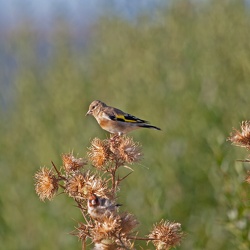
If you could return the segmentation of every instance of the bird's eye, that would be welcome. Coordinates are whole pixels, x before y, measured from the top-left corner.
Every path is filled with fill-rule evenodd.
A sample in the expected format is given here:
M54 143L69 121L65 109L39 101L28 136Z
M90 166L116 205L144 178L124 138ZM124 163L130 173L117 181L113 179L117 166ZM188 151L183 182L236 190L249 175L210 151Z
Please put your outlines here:
M97 105L94 105L94 107L93 105L91 109L94 110L95 109Z

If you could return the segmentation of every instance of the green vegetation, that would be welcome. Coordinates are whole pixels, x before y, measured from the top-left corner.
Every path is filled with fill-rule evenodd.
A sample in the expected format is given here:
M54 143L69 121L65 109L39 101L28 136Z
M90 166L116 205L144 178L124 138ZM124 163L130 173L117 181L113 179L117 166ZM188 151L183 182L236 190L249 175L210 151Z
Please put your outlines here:
M38 57L37 46L41 37L39 31L33 29L31 25L21 25L11 32L3 45L6 52L15 57L17 69L12 77L11 89L8 93L8 105L1 109L0 138L0 249L62 249L80 249L80 244L75 237L68 234L82 217L71 201L62 195L52 202L41 203L35 193L33 176L40 166L49 166L52 159L59 167L61 153L67 153L72 150L84 158L91 139L97 136L104 138L108 136L91 117L84 116L91 101L98 99L147 120L160 127L163 131L143 130L130 133L143 147L144 161L123 185L119 200L127 210L136 215L141 223L140 232L149 233L153 223L162 218L180 222L187 235L179 249L212 250L246 250L250 248L249 199L250 187L244 181L246 169L250 167L234 160L246 158L245 151L231 146L226 140L233 127L239 128L240 121L249 119L250 69L250 11L241 0L215 0L195 5L187 1L175 1L170 8L159 10L158 16L150 17L145 15L132 22L110 15L102 17L92 28L91 40L85 49L74 45L69 27L66 22L55 24L53 34L49 37L50 53L45 64ZM6 100L5 92L1 90L0 97ZM7 66L1 61L1 72Z

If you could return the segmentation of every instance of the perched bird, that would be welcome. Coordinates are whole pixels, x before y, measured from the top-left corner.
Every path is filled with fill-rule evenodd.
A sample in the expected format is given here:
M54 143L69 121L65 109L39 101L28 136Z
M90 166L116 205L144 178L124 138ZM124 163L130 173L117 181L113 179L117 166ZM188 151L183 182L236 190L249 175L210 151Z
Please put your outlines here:
M109 106L102 102L98 100L95 100L90 104L89 109L86 115L93 115L101 127L103 129L111 133L117 134L120 135L125 134L133 130L140 128L152 128L157 130L161 130L161 129L155 126L150 125L148 121L143 120L132 115L124 112L116 108L112 107Z
M117 214L118 210L118 207L122 205L120 204L115 204L114 201L104 198L98 196L94 194L93 194L89 197L87 205L88 207L88 212L90 216L94 219L99 221L106 216L110 215L111 214Z

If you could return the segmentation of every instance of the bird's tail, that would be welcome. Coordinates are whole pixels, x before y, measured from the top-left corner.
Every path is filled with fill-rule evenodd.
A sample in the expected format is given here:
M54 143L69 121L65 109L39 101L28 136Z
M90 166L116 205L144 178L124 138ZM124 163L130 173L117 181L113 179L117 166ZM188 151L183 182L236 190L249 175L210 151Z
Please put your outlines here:
M162 130L160 128L149 124L139 124L140 127L146 128L150 128L158 130Z

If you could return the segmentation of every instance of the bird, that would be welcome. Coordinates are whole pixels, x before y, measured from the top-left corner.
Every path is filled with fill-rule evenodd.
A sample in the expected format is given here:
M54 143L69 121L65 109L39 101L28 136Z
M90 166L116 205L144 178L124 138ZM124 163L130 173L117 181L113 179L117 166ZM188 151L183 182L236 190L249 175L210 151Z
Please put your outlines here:
M88 209L88 213L90 216L92 218L99 221L108 216L112 214L115 215L116 215L118 211L118 207L122 205L121 204L117 204L112 200L102 197L98 197L97 195L93 194L92 193L88 199L87 205Z
M160 128L149 124L149 122L145 120L139 118L130 114L126 113L119 109L107 105L103 102L99 100L95 100L90 104L89 109L86 115L92 115L97 121L101 128L107 131L112 134L116 134L121 135L126 134L131 131L141 128L150 128L158 130L162 130Z

